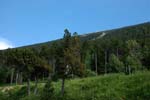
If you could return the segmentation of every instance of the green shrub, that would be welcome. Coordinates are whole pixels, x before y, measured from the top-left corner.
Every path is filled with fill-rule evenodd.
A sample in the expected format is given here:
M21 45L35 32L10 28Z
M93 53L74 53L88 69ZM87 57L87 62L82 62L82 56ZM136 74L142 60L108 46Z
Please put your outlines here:
M40 100L40 97L36 95L32 94L29 95L31 96L26 96L20 99L21 100ZM43 98L43 100L44 100L44 99Z
M45 85L41 94L41 100L53 100L54 98L54 89L50 80L45 84Z
M95 72L88 69L85 71L85 76L87 77L96 76L96 73Z
M9 72L7 67L0 66L0 83L5 83L6 82L9 75Z
M8 100L8 96L4 93L0 92L0 100Z

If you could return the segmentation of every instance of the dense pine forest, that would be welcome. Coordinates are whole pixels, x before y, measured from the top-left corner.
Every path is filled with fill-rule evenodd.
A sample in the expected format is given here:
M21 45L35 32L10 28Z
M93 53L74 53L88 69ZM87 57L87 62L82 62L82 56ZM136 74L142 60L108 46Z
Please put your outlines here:
M148 100L150 97L150 92L148 88L150 88L150 26L150 22L142 23L142 24L104 31L91 33L80 35L76 32L72 33L66 28L61 39L43 43L27 46L16 48L9 49L0 51L0 100Z

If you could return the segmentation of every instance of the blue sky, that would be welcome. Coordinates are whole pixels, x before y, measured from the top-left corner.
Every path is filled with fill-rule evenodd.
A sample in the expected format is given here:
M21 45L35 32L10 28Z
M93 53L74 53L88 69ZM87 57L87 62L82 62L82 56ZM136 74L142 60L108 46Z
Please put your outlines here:
M7 44L7 46L16 47L26 45L54 40L62 37L64 29L67 28L72 32L77 32L80 34L110 29L116 28L129 25L132 25L145 22L150 21L150 9L149 11L150 4L150 0L0 0L0 47L2 47L2 44Z

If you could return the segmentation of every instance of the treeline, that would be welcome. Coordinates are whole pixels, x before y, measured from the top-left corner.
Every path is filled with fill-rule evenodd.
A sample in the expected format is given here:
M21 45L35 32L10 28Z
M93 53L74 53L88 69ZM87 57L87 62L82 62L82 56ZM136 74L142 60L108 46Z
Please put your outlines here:
M38 93L37 92L37 85L39 80L49 80L54 79L52 80L62 79L62 87L61 92L63 96L64 92L64 88L65 80L67 78L72 78L78 76L78 77L82 77L84 72L84 66L81 61L81 55L80 50L81 52L80 40L77 33L73 33L73 37L70 32L66 29L64 35L63 39L59 45L55 43L50 47L44 46L39 50L32 48L21 48L9 49L2 51L1 50L0 57L0 70L0 83L6 83L10 82L10 84L16 83L16 85L18 84L22 84L23 82L27 82L28 94L28 95L32 94L30 93L31 89L30 80L35 81L35 87L34 94Z
M150 39L148 37L145 41L144 45L143 46L144 39L139 41L135 39L130 39L125 41L118 38L111 38L111 36L108 40L108 38L104 38L97 40L88 42L84 42L82 46L83 47L82 51L83 50L82 58L86 65L87 68L89 65L90 69L91 69L99 74L104 74L118 72L123 72L127 74L129 74L137 70L139 70L150 69L150 65L149 61L150 55L150 47L149 43Z
M41 47L41 49L31 48L22 48L8 49L0 52L0 83L11 83L22 84L23 82L27 82L28 92L30 96L30 80L35 81L35 88L34 92L36 95L38 81L47 79L49 80L54 79L52 80L62 79L62 85L61 90L62 96L64 93L64 86L66 78L85 77L95 75L113 73L117 73L121 72L126 74L130 74L137 70L150 70L150 38L146 36L149 36L150 32L148 28L143 28L140 34L144 37L140 38L133 38L130 36L121 36L121 34L114 36L116 35L109 34L103 37L97 39L82 41L80 41L80 38L76 32L72 34L66 29L64 32L64 38L58 42L54 42L50 47L46 45ZM129 33L125 35L130 35ZM135 35L136 37L136 32Z

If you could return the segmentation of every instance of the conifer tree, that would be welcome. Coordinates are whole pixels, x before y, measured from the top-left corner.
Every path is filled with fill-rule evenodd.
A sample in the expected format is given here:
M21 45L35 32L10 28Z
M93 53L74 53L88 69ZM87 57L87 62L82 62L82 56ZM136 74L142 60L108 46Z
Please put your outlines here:
M112 72L123 72L124 71L124 67L123 62L119 61L121 60L116 56L117 55L111 54L109 61L109 71Z

